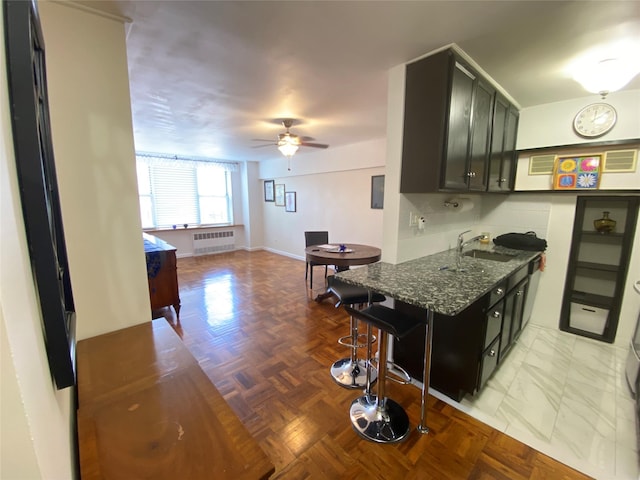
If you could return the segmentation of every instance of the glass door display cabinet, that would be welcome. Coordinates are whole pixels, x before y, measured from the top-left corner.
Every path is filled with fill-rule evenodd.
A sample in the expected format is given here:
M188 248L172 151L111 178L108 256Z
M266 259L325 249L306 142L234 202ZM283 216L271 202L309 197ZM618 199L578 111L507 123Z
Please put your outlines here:
M621 305L635 231L640 197L618 196L578 196L571 246L560 321L561 330L607 342L613 343L617 329Z

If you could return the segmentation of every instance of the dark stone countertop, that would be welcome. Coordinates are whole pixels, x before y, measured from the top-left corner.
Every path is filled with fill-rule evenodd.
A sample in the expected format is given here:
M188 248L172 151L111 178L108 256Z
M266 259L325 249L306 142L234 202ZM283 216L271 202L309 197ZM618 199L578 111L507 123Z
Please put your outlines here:
M381 262L335 274L343 281L382 293L397 300L423 308L432 308L434 312L446 315L456 315L488 292L507 277L542 253L510 249L498 246L487 246L485 250L514 256L511 260L504 262L474 258L463 256L462 267L465 271L456 271L456 253L453 249L397 264ZM466 248L465 252L474 248L483 249L476 243Z

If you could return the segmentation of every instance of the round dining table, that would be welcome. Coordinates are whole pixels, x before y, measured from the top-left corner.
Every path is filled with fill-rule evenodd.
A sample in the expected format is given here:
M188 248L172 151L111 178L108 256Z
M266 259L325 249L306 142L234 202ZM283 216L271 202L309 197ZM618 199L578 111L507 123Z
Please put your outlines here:
M345 243L332 243L332 248L317 246L310 246L305 248L306 261L319 265L331 265L335 266L337 271L347 270L350 266L363 265L374 263L380 260L381 256L381 249L373 246L359 244ZM319 302L332 295L328 290L327 292L318 295L315 300ZM344 251L340 251L340 246L344 246Z

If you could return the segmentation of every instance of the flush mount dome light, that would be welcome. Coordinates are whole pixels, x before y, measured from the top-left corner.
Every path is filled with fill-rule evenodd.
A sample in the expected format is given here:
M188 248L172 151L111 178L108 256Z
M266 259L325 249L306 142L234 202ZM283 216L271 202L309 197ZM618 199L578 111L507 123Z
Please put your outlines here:
M588 91L592 93L599 93L604 98L609 93L619 90L629 83L634 76L638 73L638 66L617 58L610 58L594 63L583 65L574 75L574 79L578 82Z

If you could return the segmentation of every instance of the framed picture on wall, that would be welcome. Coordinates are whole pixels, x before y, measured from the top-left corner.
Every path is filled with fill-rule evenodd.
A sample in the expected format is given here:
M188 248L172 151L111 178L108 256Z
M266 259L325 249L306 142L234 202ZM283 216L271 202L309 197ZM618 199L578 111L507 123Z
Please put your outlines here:
M601 177L602 154L589 154L591 155L567 156L558 156L555 161L554 169L553 186L553 190L589 190L598 189Z
M264 183L264 198L265 202L274 202L275 200L274 184L275 184L274 180L265 180Z
M278 206L285 206L285 185L283 184L276 184L275 187L275 205Z
M371 177L371 209L383 209L384 203L384 185L385 175L377 175Z
M285 195L285 211L288 212L296 212L296 192L286 192Z

